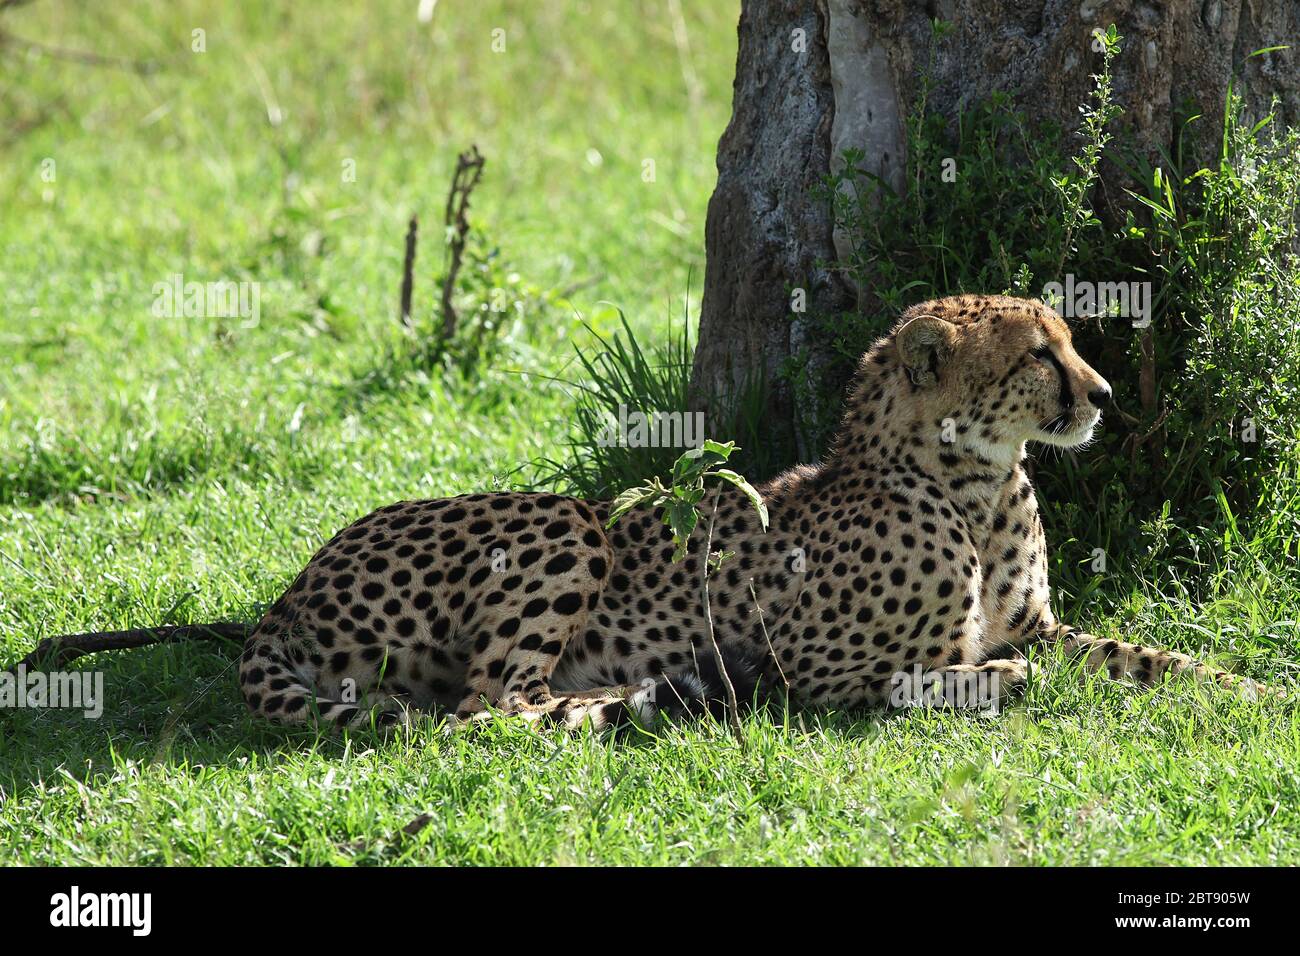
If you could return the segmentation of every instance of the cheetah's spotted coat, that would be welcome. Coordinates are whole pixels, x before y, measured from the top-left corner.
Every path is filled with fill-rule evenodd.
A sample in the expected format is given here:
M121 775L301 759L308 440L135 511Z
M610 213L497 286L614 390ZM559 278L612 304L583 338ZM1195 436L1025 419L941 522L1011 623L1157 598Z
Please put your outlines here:
M794 701L841 708L885 702L895 673L919 665L925 672L996 672L1008 691L1027 676L1021 650L1031 641L1063 642L1093 667L1147 681L1184 668L1226 685L1235 679L1177 654L1094 638L1057 623L1050 609L1045 542L1034 491L1023 465L1027 440L1074 448L1089 440L1110 388L1073 350L1067 326L1038 301L963 295L915 306L863 358L834 448L822 465L797 467L760 488L772 516L767 534L738 490L724 493L717 507L714 544L736 553L711 588L718 639L731 656L758 660L768 682L787 680ZM265 616L246 645L239 679L252 710L280 722L360 723L376 705L388 717L396 704L449 709L461 718L494 709L599 726L654 711L643 679L690 673L707 650L696 552L674 566L669 532L649 511L632 512L606 532L609 503L542 494L498 493L392 504L361 519L330 540ZM656 685L654 697L692 691L685 676ZM768 627L765 637L749 591L751 580Z

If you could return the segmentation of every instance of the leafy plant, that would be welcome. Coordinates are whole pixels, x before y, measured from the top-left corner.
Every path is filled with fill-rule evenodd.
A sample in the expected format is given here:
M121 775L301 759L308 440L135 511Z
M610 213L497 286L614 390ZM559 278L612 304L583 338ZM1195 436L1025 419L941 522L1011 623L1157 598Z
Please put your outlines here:
M686 411L692 354L687 322L664 342L650 348L643 348L622 312L618 312L621 330L604 337L590 326L586 327L599 348L574 347L580 375L563 381L574 398L570 415L573 425L565 456L543 457L532 463L534 483L541 487L562 489L587 497L609 497L648 474L664 473L672 468L674 448L601 441L612 415L616 418L621 408L629 412Z
M1176 158L1165 157L1163 165L1134 163L1135 178L1147 188L1135 197L1150 213L1149 225L1129 219L1125 235L1149 254L1158 283L1156 355L1186 356L1184 366L1157 370L1164 391L1162 469L1157 477L1162 495L1179 503L1191 498L1210 505L1221 487L1236 510L1250 509L1293 453L1300 425L1300 329L1293 320L1300 303L1300 269L1292 246L1300 207L1300 130L1272 131L1272 113L1250 126L1242 122L1240 95L1229 90L1222 151L1218 164L1185 173Z
M744 477L732 470L714 467L727 461L736 449L734 442L720 443L706 438L701 446L683 453L674 464L671 479L666 485L657 476L624 491L615 498L606 527L612 527L622 516L635 507L646 505L663 510L663 522L671 530L675 546L673 562L680 562L687 554L690 538L700 520L699 505L706 492L705 484L708 479L718 479L711 508L704 558L701 562L701 591L706 630L716 665L727 695L727 711L732 732L742 749L745 744L735 689L727 672L714 629L708 580L734 552L712 550L713 523L722 486L732 484L743 492L755 509L764 531L768 528L769 514L761 495Z
M527 319L550 306L548 292L523 282L519 273L511 269L500 249L484 240L478 232L469 234L454 293L459 320L448 334L441 318L430 313L413 331L416 342L417 361L430 368L440 367L471 380L506 356L511 342L521 337Z
M1196 537L1223 524L1222 493L1239 521L1272 522L1263 502L1284 492L1275 486L1293 472L1300 421L1300 270L1293 245L1300 205L1300 131L1275 129L1272 115L1246 123L1235 84L1227 93L1220 155L1210 164L1191 163L1180 136L1171 151L1148 157L1110 130L1118 111L1109 74L1120 39L1113 28L1096 34L1102 59L1074 141L1059 127L1034 128L1000 95L972 105L951 123L926 111L926 80L907 122L909 166L899 193L862 168L862 154L850 152L824 189L838 228L855 241L839 265L863 292L860 312L817 318L840 362L810 379L799 356L786 367L797 389L815 390L829 407L862 351L887 330L902 309L919 300L966 292L1036 296L1067 273L1115 282L1148 282L1152 290L1150 324L1145 330L1098 315L1071 319L1077 350L1111 381L1115 405L1086 461L1054 454L1034 463L1046 522L1054 540L1104 548L1109 555L1148 553L1157 527L1164 568L1173 559L1196 559ZM1127 210L1094 213L1092 196L1102 160L1114 163L1135 185ZM940 157L953 157L960 174L951 182L938 175ZM822 425L823 443L835 424L829 416Z
M530 463L530 484L593 498L609 498L648 475L671 472L679 445L670 448L653 442L639 443L606 440L612 422L632 413L693 416L701 413L691 408L690 388L693 348L689 333L689 293L684 302L680 325L664 340L644 346L620 309L618 329L606 336L587 326L596 346L575 345L578 374L562 380L573 399L569 414L572 424L565 455L541 457ZM735 395L725 397L708 415L708 430L739 442L733 463L740 469L766 478L792 463L793 452L770 434L764 417L766 382L760 375L746 380Z
M764 530L768 527L769 516L766 506L757 490L742 476L733 470L713 467L727 461L736 449L734 442L720 443L706 438L700 447L688 450L679 457L673 467L669 483L665 485L659 477L652 477L643 484L626 489L615 498L607 526L612 526L624 514L636 507L644 505L663 510L663 523L671 529L675 548L672 560L677 563L686 556L690 537L699 522L699 504L706 492L705 481L715 478L739 488L754 506Z
M1103 59L1100 72L1092 77L1095 84L1090 103L1082 109L1083 118L1079 132L1083 142L1080 152L1071 158L1075 169L1052 181L1061 202L1065 232L1060 247L1057 274L1062 272L1068 255L1074 251L1074 237L1083 228L1102 225L1087 202L1098 177L1098 171L1103 152L1111 137L1107 129L1108 122L1122 114L1122 109L1113 102L1111 68L1122 44L1115 25L1111 24L1107 29L1094 31L1094 41L1100 45Z

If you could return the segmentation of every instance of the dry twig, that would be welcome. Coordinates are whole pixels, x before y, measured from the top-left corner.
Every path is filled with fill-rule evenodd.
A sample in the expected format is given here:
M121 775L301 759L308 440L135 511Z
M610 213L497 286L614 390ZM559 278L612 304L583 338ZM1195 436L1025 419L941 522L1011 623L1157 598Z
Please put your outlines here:
M412 324L411 317L413 286L413 274L416 251L418 226L417 217L414 213L410 219L405 241L405 251L401 289L400 306L402 323L409 328Z
M470 196L481 177L485 159L478 151L475 144L458 156L446 204L444 219L447 232L448 260L442 288L442 311L443 315L442 342L448 342L455 331L458 319L452 300L470 226L467 218Z
M738 703L734 687L726 670L720 648L716 638L711 610L709 582L709 562L714 526L721 490L721 485L715 492L704 550L701 557L703 607L707 632L713 652L716 665L726 692L728 721L732 732L741 748L745 749L745 741L739 717Z
M758 615L761 629L768 647L771 658L782 681L785 690L787 707L790 688L790 683L783 670L768 631L763 610L758 600L753 577L750 577L748 585L755 611Z

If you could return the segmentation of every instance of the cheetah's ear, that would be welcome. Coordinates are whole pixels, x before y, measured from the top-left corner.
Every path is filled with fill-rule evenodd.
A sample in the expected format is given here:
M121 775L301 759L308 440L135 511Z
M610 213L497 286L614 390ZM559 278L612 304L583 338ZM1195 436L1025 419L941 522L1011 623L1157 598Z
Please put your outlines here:
M907 370L913 384L924 387L932 386L938 382L937 370L944 362L955 338L956 329L953 324L932 315L921 315L907 322L896 334L895 340L900 361Z

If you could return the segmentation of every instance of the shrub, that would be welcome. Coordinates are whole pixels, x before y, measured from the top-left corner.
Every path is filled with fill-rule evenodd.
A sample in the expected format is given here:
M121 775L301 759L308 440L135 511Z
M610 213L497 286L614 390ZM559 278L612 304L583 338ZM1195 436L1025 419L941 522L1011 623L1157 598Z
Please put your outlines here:
M1071 320L1077 348L1112 382L1116 407L1084 465L1068 454L1037 462L1036 478L1044 494L1047 522L1116 553L1136 547L1144 525L1167 513L1162 536L1172 544L1187 543L1178 532L1220 527L1225 513L1248 517L1293 460L1300 423L1300 331L1296 323L1300 278L1293 246L1300 200L1300 132L1275 130L1270 116L1250 126L1242 120L1240 96L1229 89L1222 153L1211 168L1186 169L1181 149L1153 164L1126 145L1110 146L1105 124L1115 112L1104 68L1092 101L1084 107L1083 147L1071 158L1062 129L1028 129L1024 117L999 96L973 107L951 124L925 111L923 92L908 121L909 161L905 190L899 194L861 168L861 154L846 153L843 170L825 184L837 226L854 238L854 253L839 265L862 291L860 312L818 317L839 359L838 374L822 375L822 394L837 396L857 357L913 302L961 292L994 292L1041 297L1048 283L1064 281L1066 273L1103 282L1150 281L1153 291L1148 329L1105 315ZM1141 184L1121 225L1105 227L1087 204L1102 153ZM939 157L954 157L959 174L954 182L942 181ZM804 370L798 357L786 370L798 381ZM823 442L834 425L829 418L817 423Z
M563 457L544 457L532 463L532 484L588 497L611 497L651 475L669 473L681 449L607 441L610 419L617 421L621 413L686 412L692 352L687 323L664 343L649 349L643 348L623 314L619 313L621 329L606 337L587 327L599 348L575 347L581 379L563 381L573 398L572 413L573 428Z
M669 473L683 450L683 445L643 445L610 440L613 425L633 415L695 415L688 398L693 354L687 304L683 310L681 326L660 343L645 347L620 311L620 327L607 337L588 327L593 343L575 346L580 377L562 382L570 391L572 428L564 455L532 461L529 484L588 497L612 497L650 476ZM771 476L794 462L789 449L768 440L763 419L765 381L752 380L719 411L713 426L730 440L747 444L735 449L733 462L743 472ZM693 431L697 445L703 442L703 416Z

